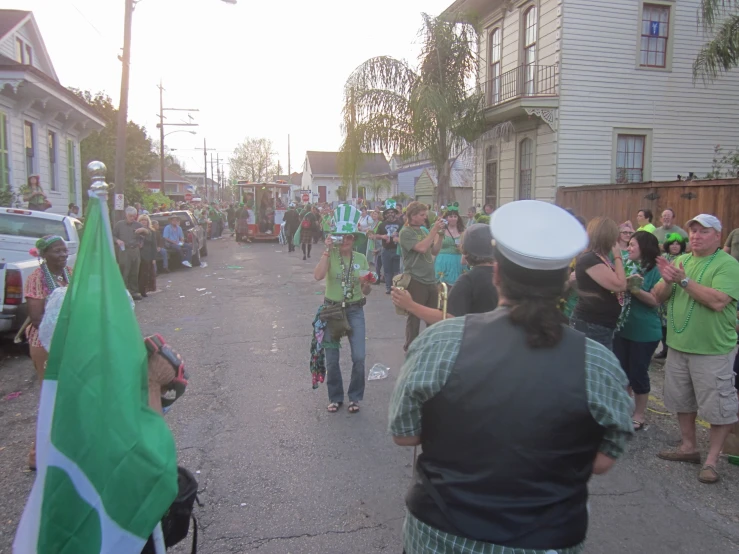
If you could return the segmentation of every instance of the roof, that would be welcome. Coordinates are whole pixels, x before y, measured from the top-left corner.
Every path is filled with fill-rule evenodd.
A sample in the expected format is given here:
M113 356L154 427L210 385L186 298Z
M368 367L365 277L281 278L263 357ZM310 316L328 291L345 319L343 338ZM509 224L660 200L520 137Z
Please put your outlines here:
M199 187L203 187L203 174L201 173L186 172L183 175L184 178L193 184ZM207 183L209 187L216 187L220 185L215 181L209 177L207 177ZM158 181L161 179L157 179Z
M272 181L285 181L285 182L299 187L302 183L302 173L293 172L289 175L276 175Z
M192 184L191 181L175 172L165 168L165 183L177 183ZM144 182L149 183L161 183L161 170L159 166L157 166L150 171Z
M31 13L30 11L6 9L2 9L0 12L0 39L2 39L22 23Z
M43 81L62 96L84 110L86 115L97 122L100 126L105 126L105 122L98 114L92 106L65 87L54 78L48 75L39 69L31 65L21 64L12 59L0 54L0 70L12 70L29 73Z
M335 152L306 151L306 155L309 161L311 170L314 175L340 175L339 157L341 153ZM391 170L390 166L385 156L380 153L373 153L369 154L364 154L362 165L358 172L373 175L378 175L389 174Z

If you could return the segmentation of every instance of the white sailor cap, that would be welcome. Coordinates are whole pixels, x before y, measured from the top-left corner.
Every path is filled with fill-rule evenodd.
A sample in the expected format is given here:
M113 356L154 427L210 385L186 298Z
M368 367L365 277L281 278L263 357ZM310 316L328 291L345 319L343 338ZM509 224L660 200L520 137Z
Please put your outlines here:
M532 270L556 270L566 268L575 257L588 246L588 236L579 221L565 210L551 203L531 200L524 200L505 204L493 212L490 222L491 231L496 252L518 266Z

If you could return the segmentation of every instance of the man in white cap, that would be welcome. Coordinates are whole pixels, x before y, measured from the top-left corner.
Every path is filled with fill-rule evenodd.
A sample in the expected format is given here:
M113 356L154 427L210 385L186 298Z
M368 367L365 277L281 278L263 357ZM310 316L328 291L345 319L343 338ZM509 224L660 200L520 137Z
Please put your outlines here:
M490 224L495 243L494 279L500 295L499 307L492 312L448 319L432 325L412 343L391 400L389 428L398 446L424 446L416 464L415 481L405 498L408 512L404 528L404 549L407 554L427 553L427 544L435 544L434 552L471 554L496 552L577 554L583 551L588 522L588 482L592 475L606 473L623 452L628 437L634 432L631 418L633 403L626 392L627 380L615 356L609 350L567 326L558 306L571 260L587 246L587 235L578 221L561 208L538 200L508 203L494 212ZM554 227L558 230L558 241L541 241ZM519 221L529 222L523 231Z
M700 214L687 223L691 252L678 258L671 264L663 258L656 259L663 279L653 288L653 294L659 303L667 302L667 343L669 347L665 368L664 398L666 407L677 414L681 435L681 444L677 449L660 451L658 457L665 460L701 464L701 455L697 448L695 422L698 414L711 425L709 450L698 478L702 483L714 483L718 481L717 462L724 442L737 418L739 406L733 380L733 365L737 345L736 318L739 293L739 262L721 249L721 223L714 215Z

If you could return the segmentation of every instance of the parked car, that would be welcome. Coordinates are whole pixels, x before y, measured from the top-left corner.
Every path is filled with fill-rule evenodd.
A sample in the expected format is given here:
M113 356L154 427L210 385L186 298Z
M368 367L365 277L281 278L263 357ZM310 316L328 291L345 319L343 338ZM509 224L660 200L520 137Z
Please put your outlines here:
M200 258L207 256L207 246L205 230L197 221L192 212L185 210L178 210L167 212L158 212L149 216L152 220L156 220L159 224L161 234L166 226L169 225L169 219L173 216L178 216L185 237L185 241L192 244L193 257L192 258L192 265L196 266L200 265ZM177 254L170 253L170 256L177 258Z
M39 260L29 254L29 250L33 247L38 239L47 235L59 235L64 239L69 251L68 263L70 267L74 266L78 254L82 224L77 218L61 215L24 209L0 208L0 305L3 309L0 313L0 334L17 331L26 319L27 309L24 293L25 283L30 274L39 266Z

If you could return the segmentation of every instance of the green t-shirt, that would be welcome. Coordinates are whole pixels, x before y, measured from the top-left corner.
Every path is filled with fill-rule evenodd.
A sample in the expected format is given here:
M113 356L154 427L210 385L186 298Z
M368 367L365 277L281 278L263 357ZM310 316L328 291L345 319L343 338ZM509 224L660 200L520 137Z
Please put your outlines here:
M651 223L649 223L645 225L638 228L637 231L645 231L649 232L653 234L655 233L656 227Z
M729 247L730 251L730 255L739 261L739 229L734 229L729 235L725 243L725 247Z
M630 304L630 310L627 318L622 328L618 333L622 338L636 342L651 342L660 341L662 337L661 324L658 307L652 307L645 304L638 299L632 296ZM642 290L649 292L659 282L661 277L658 269L655 267L643 275L644 279Z
M706 355L723 355L732 351L737 343L736 323L737 303L739 296L739 263L730 255L720 250L703 275L700 284L728 294L732 299L722 312L718 313L696 301L690 319L686 324L693 301L689 294L678 285L673 286L673 296L667 302L668 307L667 324L667 343L670 348L686 353ZM710 257L698 258L689 253L678 258L672 263L677 266L682 262L687 276L697 282ZM685 326L683 333L676 333L675 327L679 330Z
M405 272L409 273L417 281L423 284L436 284L436 274L434 264L434 258L430 250L425 253L420 253L413 249L415 245L423 240L428 235L429 231L424 228L416 230L409 226L404 226L399 233L399 245L401 249L404 267Z
M332 248L330 258L329 266L326 277L326 286L325 297L330 300L336 302L341 302L345 299L343 298L342 277L342 270L339 252L337 248ZM361 290L359 279L359 272L362 270L369 270L369 266L366 257L360 253L354 252L352 257L354 289L352 298L346 300L347 304L360 301L364 296ZM347 268L350 261L349 257L344 257L344 262Z
M325 232L331 232L332 224L331 225L332 220L332 216L327 214L322 217L322 230Z

